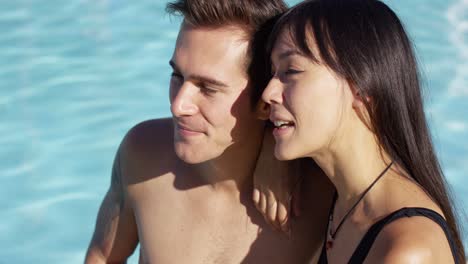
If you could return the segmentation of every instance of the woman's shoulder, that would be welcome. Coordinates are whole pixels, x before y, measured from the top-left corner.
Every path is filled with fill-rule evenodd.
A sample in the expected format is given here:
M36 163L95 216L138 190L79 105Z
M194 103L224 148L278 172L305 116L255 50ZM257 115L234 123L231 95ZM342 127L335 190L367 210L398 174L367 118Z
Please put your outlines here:
M376 238L373 248L369 253L367 260L370 263L378 262L381 263L451 263L453 260L448 240L443 228L435 220L423 215L415 215L410 217L404 217L396 219L384 227Z

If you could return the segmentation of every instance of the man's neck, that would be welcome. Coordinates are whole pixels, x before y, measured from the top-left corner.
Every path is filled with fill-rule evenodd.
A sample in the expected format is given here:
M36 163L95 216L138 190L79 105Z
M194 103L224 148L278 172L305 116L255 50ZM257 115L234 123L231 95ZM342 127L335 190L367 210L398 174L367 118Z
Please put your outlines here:
M257 136L252 136L252 140L247 141L242 144L236 143L231 146L218 158L196 165L196 169L203 181L212 186L214 191L228 192L237 195L240 193L251 191L253 184L253 180L252 179L257 159L261 147L262 137L262 133Z

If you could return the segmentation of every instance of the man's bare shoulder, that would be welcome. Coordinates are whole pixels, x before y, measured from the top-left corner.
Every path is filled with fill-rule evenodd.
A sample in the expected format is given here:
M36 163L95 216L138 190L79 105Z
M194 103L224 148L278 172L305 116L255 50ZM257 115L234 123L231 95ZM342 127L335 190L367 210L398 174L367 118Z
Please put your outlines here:
M172 119L168 118L162 119L154 119L141 122L130 129L124 139L124 146L126 150L135 152L141 154L148 154L155 155L164 153L168 148L173 149L173 126Z
M140 123L131 128L122 141L119 152L123 175L125 175L128 184L136 183L136 181L144 181L150 178L161 176L173 170L173 168L178 161L178 159L174 151L173 142L173 122L169 117L164 119L158 119L148 120Z

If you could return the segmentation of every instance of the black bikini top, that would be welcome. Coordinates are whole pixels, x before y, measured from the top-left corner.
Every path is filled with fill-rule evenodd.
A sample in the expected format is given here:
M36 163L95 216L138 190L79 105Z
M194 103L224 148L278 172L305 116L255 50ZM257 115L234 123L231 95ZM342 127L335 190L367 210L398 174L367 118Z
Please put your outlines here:
M369 252L377 236L384 227L397 219L405 217L422 216L430 219L437 223L443 230L448 240L455 263L460 264L456 257L456 247L448 227L447 223L443 217L435 211L425 208L412 207L410 208L402 208L388 215L371 226L364 236L351 257L348 263L352 264L363 263ZM321 264L328 264L325 244L326 242L326 238L321 253L318 263Z

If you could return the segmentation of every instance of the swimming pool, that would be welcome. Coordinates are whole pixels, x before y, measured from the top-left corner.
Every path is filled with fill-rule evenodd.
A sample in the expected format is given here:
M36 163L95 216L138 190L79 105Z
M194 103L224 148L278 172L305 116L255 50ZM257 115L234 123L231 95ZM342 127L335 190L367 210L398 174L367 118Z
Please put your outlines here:
M0 129L0 217L0 263L82 263L94 226L95 217L101 200L109 185L112 159L120 141L128 129L140 121L169 115L168 86L170 71L168 64L177 34L179 19L164 15L165 1L81 0L67 1L51 0L45 1L19 0L15 1L1 1L0 18ZM406 1L388 0L390 4L404 20L415 42L425 72L428 102L427 107L435 143L445 171L459 201L459 208L466 210L468 203L468 106L468 0L418 0ZM135 255L128 263L137 263Z

